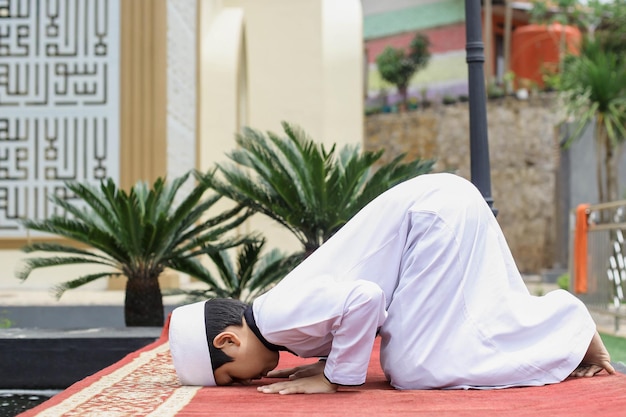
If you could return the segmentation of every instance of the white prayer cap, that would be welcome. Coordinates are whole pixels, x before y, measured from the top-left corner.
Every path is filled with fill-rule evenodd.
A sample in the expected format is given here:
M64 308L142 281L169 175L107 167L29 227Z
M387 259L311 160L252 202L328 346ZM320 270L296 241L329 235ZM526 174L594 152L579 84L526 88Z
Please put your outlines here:
M176 308L171 314L169 329L169 339L170 349L176 372L183 385L216 386L207 339L205 323L205 306L206 300Z

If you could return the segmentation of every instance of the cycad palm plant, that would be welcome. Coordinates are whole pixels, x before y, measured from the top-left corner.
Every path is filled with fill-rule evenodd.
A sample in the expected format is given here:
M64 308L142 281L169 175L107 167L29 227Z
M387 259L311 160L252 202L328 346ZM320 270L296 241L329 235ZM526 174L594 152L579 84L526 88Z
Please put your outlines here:
M102 182L99 187L73 182L65 185L80 200L76 204L57 197L52 197L53 203L63 209L70 216L55 216L42 220L26 220L22 223L29 229L63 237L79 243L82 247L67 243L51 242L31 243L22 250L28 253L38 251L67 255L25 259L25 268L18 272L18 278L25 280L34 269L61 265L94 264L103 266L103 272L87 274L58 285L55 289L58 298L65 291L111 275L120 274L128 278L125 297L125 321L127 326L162 326L164 317L162 296L157 278L166 267L192 275L204 274L204 268L197 259L199 255L239 244L243 239L234 238L219 240L229 231L244 221L249 214L240 206L223 212L213 217L203 218L207 210L211 209L222 196L216 195L206 197L207 186L199 183L185 196L179 204L175 204L177 192L190 175L186 174L168 184L161 178L157 179L151 188L144 182L137 183L128 193L118 188L112 179Z
M244 206L270 217L291 231L303 245L307 256L340 228L355 214L370 201L389 188L405 180L430 171L434 161L420 159L407 163L402 162L403 154L374 170L374 166L384 152L361 152L357 146L346 146L337 152L335 145L328 150L321 144L315 143L304 131L287 123L283 123L285 138L269 132L267 136L257 130L247 129L235 139L239 147L227 155L234 163L217 164L217 169L205 174L198 174L199 179L221 194Z
M618 199L617 168L618 150L626 136L626 59L613 52L604 50L599 42L587 39L582 48L580 56L571 56L566 59L562 75L561 88L568 116L575 121L574 129L566 144L581 137L586 126L595 119L595 130L594 135L596 143L597 175L599 198L601 202L612 201Z
M188 290L171 290L169 294L188 294L190 302L216 297L238 299L245 302L251 302L290 272L302 259L302 253L295 254L288 256L275 249L262 254L265 240L246 242L240 246L236 256L236 263L232 260L227 249L210 253L209 255L218 272L212 273L207 270L206 273L197 275L196 278L208 285L208 289Z

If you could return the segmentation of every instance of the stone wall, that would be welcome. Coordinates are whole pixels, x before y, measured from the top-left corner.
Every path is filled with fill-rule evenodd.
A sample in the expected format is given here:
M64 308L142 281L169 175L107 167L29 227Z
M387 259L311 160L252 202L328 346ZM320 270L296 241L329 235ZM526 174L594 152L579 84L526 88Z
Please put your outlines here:
M537 273L554 265L557 251L555 247L556 235L556 181L559 163L558 137L556 127L561 119L554 97L541 95L526 101L519 101L513 98L490 100L487 107L492 188L494 206L498 211L498 220L503 230L519 269L525 273ZM406 153L409 159L418 157L436 159L435 172L452 172L469 179L470 175L469 130L469 114L466 102L445 106L441 105L400 114L379 114L366 117L364 148L368 150L385 149L384 163L401 153Z

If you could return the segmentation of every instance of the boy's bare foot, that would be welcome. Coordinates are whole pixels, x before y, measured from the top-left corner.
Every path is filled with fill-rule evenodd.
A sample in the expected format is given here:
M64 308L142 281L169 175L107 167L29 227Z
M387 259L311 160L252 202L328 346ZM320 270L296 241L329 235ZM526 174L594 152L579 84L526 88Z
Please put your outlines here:
M610 362L610 356L603 343L598 332L596 331L592 339L588 349L581 363L570 375L573 377L590 377L595 375L605 369L609 374L613 374L616 372Z

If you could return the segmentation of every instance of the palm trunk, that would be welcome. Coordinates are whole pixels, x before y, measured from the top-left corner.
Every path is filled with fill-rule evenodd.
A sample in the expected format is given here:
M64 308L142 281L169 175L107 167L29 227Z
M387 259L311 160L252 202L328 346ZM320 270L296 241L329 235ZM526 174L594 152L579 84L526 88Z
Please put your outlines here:
M618 198L617 173L617 167L615 162L614 151L611 141L603 125L601 128L605 150L605 162L606 190L607 202L616 201Z
M303 259L305 259L307 258L314 252L318 249L320 245L305 245L304 251L304 255Z
M408 85L400 85L402 86L398 86L399 94L400 92L401 99L400 103L398 105L398 109L400 113L403 113L407 111L408 105Z
M159 273L155 274L140 276L130 276L126 285L125 304L125 324L129 327L147 326L162 327L164 323L164 314L163 301L158 280Z

